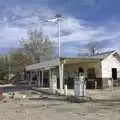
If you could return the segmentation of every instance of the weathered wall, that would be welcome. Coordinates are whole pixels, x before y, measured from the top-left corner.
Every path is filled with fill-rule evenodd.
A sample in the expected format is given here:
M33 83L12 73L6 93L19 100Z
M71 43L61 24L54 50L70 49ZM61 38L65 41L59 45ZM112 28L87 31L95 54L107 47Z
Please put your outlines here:
M88 85L87 88L94 88L95 82L94 84L95 81L93 80L97 80L98 84L98 86L97 84L98 88L101 88L102 84L102 80L101 77L102 79L101 66L101 61L97 61L93 62L85 62L74 64L65 65L64 68L64 78L73 77L78 73L78 69L81 68L83 68L85 73L86 73L86 77L87 75L87 70L90 68L95 68L95 71L96 79L88 79L88 83L87 81Z
M119 80L120 76L120 63L119 59L118 59L112 55L109 56L102 61L102 75L103 83L103 87L106 87L112 85L112 68L117 68L117 76Z
M78 72L79 67L80 68L83 68L85 73L86 73L87 76L87 69L91 68L95 68L95 71L96 77L101 78L102 73L101 72L101 62L99 61L100 62L97 61L95 62L87 62L75 64L69 64L64 66L64 70L65 74L64 74L67 78L68 74L70 76L74 75L74 73Z

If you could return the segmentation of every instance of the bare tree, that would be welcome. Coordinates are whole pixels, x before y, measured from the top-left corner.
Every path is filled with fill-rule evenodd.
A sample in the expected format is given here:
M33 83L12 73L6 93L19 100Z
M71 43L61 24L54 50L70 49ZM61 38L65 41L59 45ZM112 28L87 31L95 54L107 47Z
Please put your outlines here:
M8 76L9 72L15 74L17 75L18 74L23 72L26 65L27 65L39 62L43 60L54 59L52 58L56 57L56 56L54 48L54 43L51 41L50 40L48 36L44 35L41 29L39 30L29 30L27 39L20 40L21 48L11 49L9 53L5 55L0 54L0 79L4 79L5 76ZM9 68L11 68L10 71L9 70Z
M45 60L51 59L55 57L54 44L52 41L50 41L49 37L43 34L43 32L40 28L40 30L29 30L28 35L28 39L25 39L21 41L21 45L25 53L29 55L33 61L35 63Z
M95 56L94 55L99 53L105 46L102 42L98 41L90 41L89 43L85 45L85 47L88 51L91 56Z

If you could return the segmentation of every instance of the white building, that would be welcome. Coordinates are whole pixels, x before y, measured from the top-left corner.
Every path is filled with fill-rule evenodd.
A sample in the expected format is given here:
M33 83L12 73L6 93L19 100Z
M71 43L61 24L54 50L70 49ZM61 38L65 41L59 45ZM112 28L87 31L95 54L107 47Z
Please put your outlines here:
M108 87L112 85L119 85L120 81L120 56L118 52L116 51L111 51L113 52L108 52L104 53L94 56L82 56L78 58L61 58L47 61L31 65L26 66L26 78L29 82L30 86L32 83L37 85L39 87L47 87L53 88L53 86L57 88L55 89L62 89L64 88L64 84L67 84L69 89L73 89L74 87L74 78L79 75L77 74L80 72L84 72L86 76L87 84L87 88L103 88Z

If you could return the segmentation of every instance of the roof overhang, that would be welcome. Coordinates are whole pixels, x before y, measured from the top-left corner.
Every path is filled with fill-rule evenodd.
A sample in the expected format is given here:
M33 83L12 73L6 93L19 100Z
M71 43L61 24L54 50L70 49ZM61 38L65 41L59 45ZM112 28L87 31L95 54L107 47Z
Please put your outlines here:
M35 64L26 66L25 69L27 71L29 71L40 70L38 69L43 70L48 70L52 68L54 68L60 64L60 59L53 59L55 60L50 60L42 62Z
M102 61L100 60L102 59L97 59L93 58L89 59L91 58L63 58L65 64L70 64L83 63L96 62Z
M104 59L110 55L115 55L115 52L120 58L120 55L118 51L115 51L110 54L104 57L92 56L77 57L76 58L70 57L63 57L56 59L46 61L31 65L26 66L25 69L27 71L43 70L48 70L52 68L54 68L58 66L62 63L66 64L70 64L81 63L96 62L100 61Z
M60 65L61 63L66 64L72 64L81 63L85 62L83 63L87 62L85 63L92 62L97 62L101 59L95 59L91 58L93 59L88 58L90 59L86 58L60 58L58 59L50 60L46 61L31 65L26 66L25 69L27 71L32 71L39 70L43 71L41 70L45 71L43 70L48 70L56 67Z

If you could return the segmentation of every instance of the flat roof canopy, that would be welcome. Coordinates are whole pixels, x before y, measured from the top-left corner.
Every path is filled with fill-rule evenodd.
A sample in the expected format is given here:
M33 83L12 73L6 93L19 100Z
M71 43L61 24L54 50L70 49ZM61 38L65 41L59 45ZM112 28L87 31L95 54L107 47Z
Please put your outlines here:
M85 63L92 62L97 62L102 60L111 54L114 55L112 54L116 55L116 53L119 57L119 53L115 51L110 51L112 52L107 52L93 56L87 56L73 57L59 57L61 58L46 61L31 65L26 66L25 69L27 71L31 71L39 69L40 70L45 70L50 69L56 67L60 65L60 63L64 62L65 64L69 64L82 63L87 62Z
M30 71L38 69L47 69L52 68L59 65L60 61L59 59L53 59L55 60L50 60L38 63L37 64L29 65L25 67L26 71Z
M91 58L93 59L88 58L90 59L86 58L62 58L60 59L55 59L46 61L31 65L26 66L25 69L27 71L42 70L48 70L52 68L54 68L58 66L59 66L59 65L63 60L65 64L72 64L76 63L91 62L95 62L101 59L95 59Z

